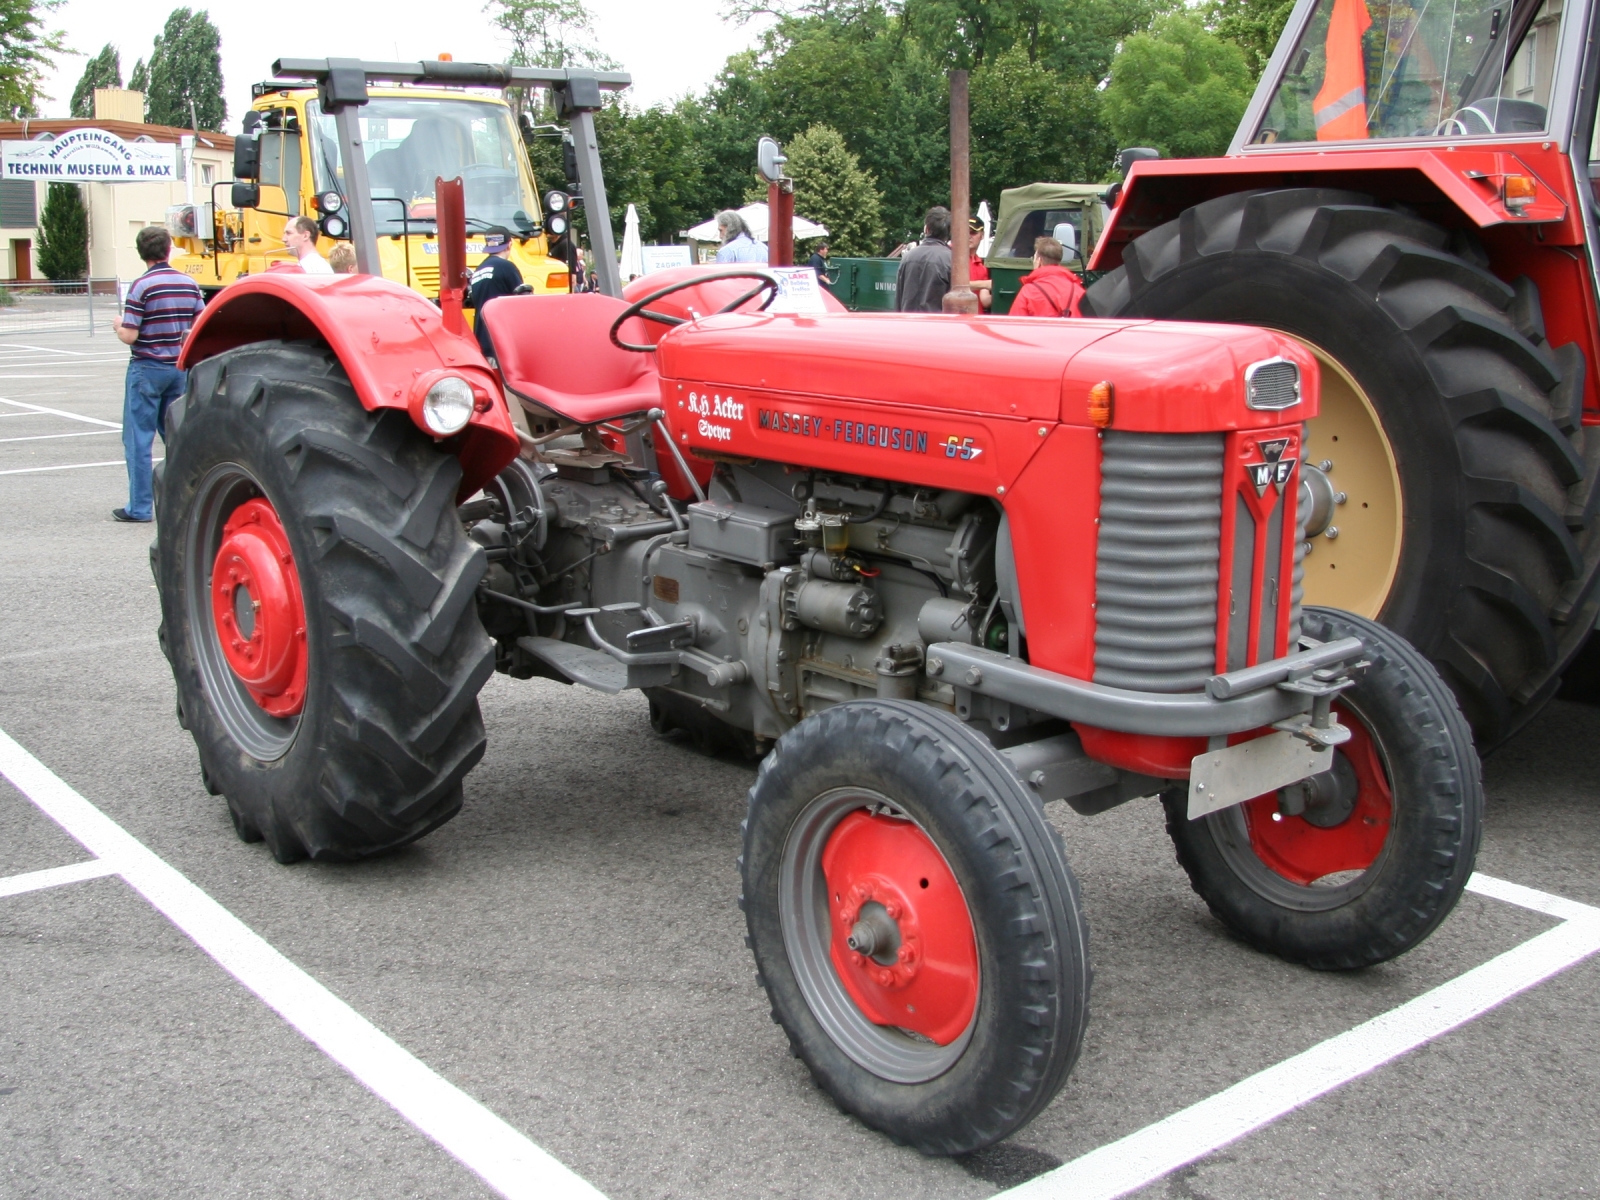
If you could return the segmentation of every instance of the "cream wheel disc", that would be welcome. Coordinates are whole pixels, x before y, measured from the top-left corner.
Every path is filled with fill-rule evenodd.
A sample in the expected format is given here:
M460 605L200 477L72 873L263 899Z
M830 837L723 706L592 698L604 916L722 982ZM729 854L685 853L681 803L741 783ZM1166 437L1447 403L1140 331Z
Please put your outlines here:
M1343 367L1322 349L1300 338L1319 360L1321 375L1319 416L1308 423L1306 463L1323 469L1343 502L1335 504L1327 531L1310 538L1310 552L1304 560L1304 603L1342 609L1376 620L1385 603L1396 574L1402 549L1403 507L1399 475L1393 451L1369 398Z

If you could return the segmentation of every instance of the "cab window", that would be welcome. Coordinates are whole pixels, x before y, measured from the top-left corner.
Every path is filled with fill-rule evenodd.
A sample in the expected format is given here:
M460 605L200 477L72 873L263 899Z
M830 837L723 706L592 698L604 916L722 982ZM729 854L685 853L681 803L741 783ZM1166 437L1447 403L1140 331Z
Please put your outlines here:
M1362 140L1367 139L1537 135L1545 130L1565 0L1414 0L1320 0L1273 96L1264 119L1252 140L1256 143Z

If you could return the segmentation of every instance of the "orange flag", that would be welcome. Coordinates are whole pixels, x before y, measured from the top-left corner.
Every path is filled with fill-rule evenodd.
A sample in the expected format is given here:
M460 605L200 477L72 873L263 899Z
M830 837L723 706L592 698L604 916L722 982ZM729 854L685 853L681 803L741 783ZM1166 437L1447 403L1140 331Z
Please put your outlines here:
M1326 36L1326 69L1322 87L1312 102L1318 140L1345 140L1366 138L1368 134L1365 88L1365 66L1362 37L1372 23L1365 0L1335 0Z

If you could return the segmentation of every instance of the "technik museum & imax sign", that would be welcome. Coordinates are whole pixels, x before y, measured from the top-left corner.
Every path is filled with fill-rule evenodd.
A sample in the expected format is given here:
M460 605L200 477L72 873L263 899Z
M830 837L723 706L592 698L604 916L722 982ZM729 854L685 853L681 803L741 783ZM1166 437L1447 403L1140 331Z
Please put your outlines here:
M56 182L179 182L176 145L150 142L129 142L104 130L85 128L50 139L0 142L0 177L9 180L42 180Z

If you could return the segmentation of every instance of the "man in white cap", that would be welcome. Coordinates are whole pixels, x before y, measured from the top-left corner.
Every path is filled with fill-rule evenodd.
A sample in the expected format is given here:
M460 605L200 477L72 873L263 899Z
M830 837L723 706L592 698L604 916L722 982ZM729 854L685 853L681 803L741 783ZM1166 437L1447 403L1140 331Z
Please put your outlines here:
M495 355L486 324L482 319L484 308L492 299L513 294L524 282L518 267L508 259L512 241L507 230L498 227L485 235L485 258L471 276L466 306L476 310L475 331L479 345L486 357L493 359Z

